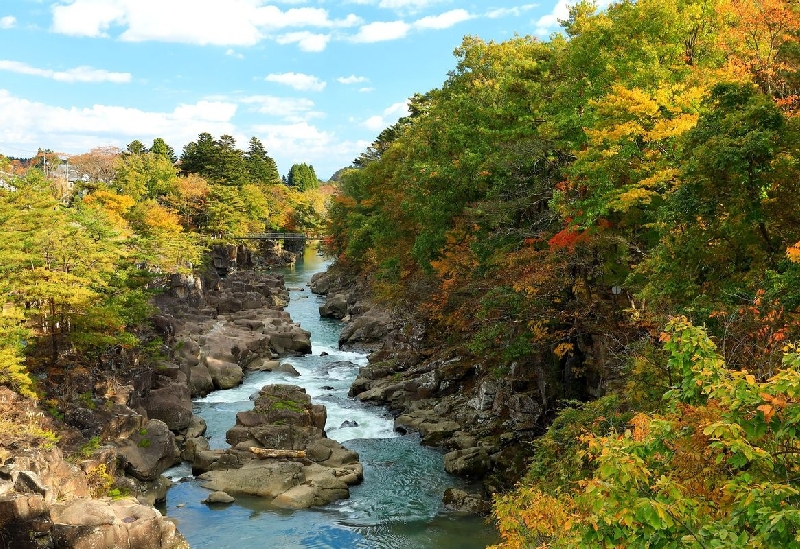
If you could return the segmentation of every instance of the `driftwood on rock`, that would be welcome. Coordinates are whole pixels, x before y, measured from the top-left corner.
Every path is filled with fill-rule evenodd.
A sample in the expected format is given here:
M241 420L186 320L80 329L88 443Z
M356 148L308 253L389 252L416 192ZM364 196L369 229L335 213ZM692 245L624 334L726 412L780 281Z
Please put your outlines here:
M249 450L259 458L262 459L306 459L306 450L269 449L256 447L250 447Z

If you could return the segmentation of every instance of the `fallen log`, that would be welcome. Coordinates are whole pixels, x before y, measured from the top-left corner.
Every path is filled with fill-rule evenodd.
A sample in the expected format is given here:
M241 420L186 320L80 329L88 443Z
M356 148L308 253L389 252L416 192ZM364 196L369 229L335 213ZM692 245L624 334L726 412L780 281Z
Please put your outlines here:
M267 449L255 447L251 447L248 449L260 459L306 459L306 450Z

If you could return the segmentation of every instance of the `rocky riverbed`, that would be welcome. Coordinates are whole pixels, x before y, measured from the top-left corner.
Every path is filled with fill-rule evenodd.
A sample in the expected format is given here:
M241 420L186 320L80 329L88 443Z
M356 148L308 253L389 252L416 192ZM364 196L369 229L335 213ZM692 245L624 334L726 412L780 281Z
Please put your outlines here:
M370 302L368 285L351 277L335 267L316 276L311 281L311 291L327 296L319 314L346 321L339 340L340 348L370 351L369 364L361 369L349 392L351 396L361 401L387 407L395 416L395 426L399 431L419 432L423 444L441 448L445 451L444 467L450 473L479 483L480 488L469 492L459 489L449 490L445 495L446 504L468 512L481 514L490 511L490 495L510 488L525 471L525 446L540 431L545 411L536 381L543 378L536 372L523 371L520 367L499 377L479 359L449 348L431 348L426 345L425 327L403 315L403 311L389 311Z
M255 398L253 411L240 413L228 434L229 450L209 450L204 421L192 413L192 397L239 385L247 371L281 368L281 358L311 352L310 336L282 310L289 298L281 276L264 271L244 270L230 273L223 279L210 275L205 277L175 276L157 304L161 312L153 321L165 342L168 356L154 368L127 363L121 358L95 377L88 374L83 382L86 397L65 411L61 431L68 436L69 460L57 449L33 448L4 459L0 467L0 548L107 548L126 547L170 549L189 547L172 522L152 507L164 499L170 483L161 473L181 461L189 461L214 492L208 501L229 501L229 494L257 494L290 509L322 504L348 496L348 486L360 482L363 473L356 454L324 436L325 407L313 404L302 388L284 385L264 388ZM9 391L0 394L3 406L14 408L16 396Z

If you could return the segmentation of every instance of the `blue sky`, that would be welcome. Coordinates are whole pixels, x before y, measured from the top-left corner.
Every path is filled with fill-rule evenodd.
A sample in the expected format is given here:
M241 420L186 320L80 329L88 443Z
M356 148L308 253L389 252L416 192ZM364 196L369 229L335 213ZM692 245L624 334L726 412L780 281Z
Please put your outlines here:
M452 53L466 34L500 42L517 34L545 38L559 29L557 19L566 17L566 0L543 0L539 4L509 1L407 0L13 0L0 3L0 155L33 156L39 147L75 155L103 145L123 147L136 138L149 145L155 137L163 137L178 153L201 132L233 135L242 149L252 135L260 138L284 175L294 162L310 162L323 180L353 160L384 129L406 113L407 97L441 86L456 61Z

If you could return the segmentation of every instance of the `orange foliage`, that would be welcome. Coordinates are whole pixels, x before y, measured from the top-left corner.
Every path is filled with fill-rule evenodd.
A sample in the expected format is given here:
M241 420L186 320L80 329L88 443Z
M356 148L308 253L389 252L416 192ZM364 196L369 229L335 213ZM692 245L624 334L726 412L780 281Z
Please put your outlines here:
M727 24L727 32L722 34L723 48L727 50L734 72L746 71L752 75L766 93L776 96L785 96L779 72L793 70L781 58L782 49L787 42L798 42L800 35L800 9L796 3L783 0L729 0L719 5L718 10Z

